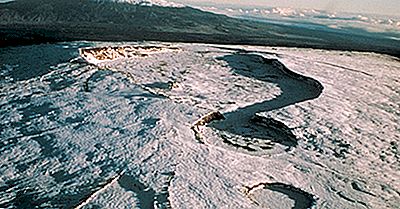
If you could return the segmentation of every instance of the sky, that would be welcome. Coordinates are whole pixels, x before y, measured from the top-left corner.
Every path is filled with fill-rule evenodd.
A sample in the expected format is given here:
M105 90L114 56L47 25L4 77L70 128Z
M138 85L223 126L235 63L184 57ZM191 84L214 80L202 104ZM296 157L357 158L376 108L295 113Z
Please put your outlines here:
M274 7L281 7L304 8L317 9L330 11L335 12L345 12L366 13L370 13L388 15L400 16L400 0L247 0L211 0L171 0L179 3L184 3L196 5L197 4L218 5L227 4L241 6L251 6Z

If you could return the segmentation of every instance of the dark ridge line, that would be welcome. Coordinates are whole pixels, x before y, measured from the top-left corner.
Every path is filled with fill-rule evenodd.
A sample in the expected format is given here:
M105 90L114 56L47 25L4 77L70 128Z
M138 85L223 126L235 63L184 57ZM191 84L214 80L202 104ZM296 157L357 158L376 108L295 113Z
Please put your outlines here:
M336 193L338 196L347 201L354 203L360 204L368 208L370 208L366 203L356 200L354 200L346 196L340 191Z
M365 193L366 194L376 197L376 195L368 191L363 190L357 182L352 182L351 185L354 190Z
M271 52L269 51L250 50L239 48L234 48L228 47L229 45L225 46L227 47L217 46L212 46L215 48L224 50L229 51L234 51L238 54L243 53L248 53L248 54L252 53L256 53L272 55L278 56L281 54ZM267 45L266 47L268 47Z
M318 61L318 63L324 64L335 67L343 69L354 72L363 74L368 76L373 77L373 75L362 71L357 70L347 67L331 63L327 62Z
M316 197L313 195L298 188L291 185L286 184L278 182L270 183L263 183L264 182L251 186L245 186L246 192L245 190L246 195L247 195L252 192L252 190L259 188L261 186L263 186L262 190L263 189L267 189L274 192L278 192L284 194L289 198L295 201L295 203L292 209L309 209L313 208L317 204ZM257 202L253 200L254 203L258 205L258 203Z
M120 179L123 175L123 173L121 173L116 176L107 180L106 182L96 187L98 188L96 189L87 195L83 197L80 199L78 204L73 208L78 209L85 207L85 205L89 204L91 200L97 196L97 194L106 189Z

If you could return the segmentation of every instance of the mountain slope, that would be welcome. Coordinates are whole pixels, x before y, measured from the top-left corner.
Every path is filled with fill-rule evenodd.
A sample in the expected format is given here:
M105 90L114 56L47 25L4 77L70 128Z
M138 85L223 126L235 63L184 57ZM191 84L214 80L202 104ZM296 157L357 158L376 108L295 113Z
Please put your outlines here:
M400 52L400 46L395 40L375 39L361 35L355 36L327 31L320 31L289 26L237 19L223 15L215 14L188 7L163 7L155 5L151 6L121 2L82 0L65 1L61 0L19 0L0 5L0 46L37 42L80 40L124 41L143 40L150 40L221 43L257 44L275 46L287 46L353 50L378 52L399 56Z

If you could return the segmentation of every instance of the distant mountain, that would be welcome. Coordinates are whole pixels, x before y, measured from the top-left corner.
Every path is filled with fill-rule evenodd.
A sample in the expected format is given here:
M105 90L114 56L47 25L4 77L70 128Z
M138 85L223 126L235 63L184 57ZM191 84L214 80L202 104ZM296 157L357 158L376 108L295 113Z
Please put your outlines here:
M136 0L18 0L0 4L0 46L45 42L79 40L124 41L149 40L168 41L221 43L269 45L269 46L286 46L369 51L384 53L400 56L400 47L395 40L383 40L361 35L356 36L298 27L235 18L174 4L161 0L146 1Z
M20 32L29 32L33 35L59 39L70 38L109 40L156 39L167 40L177 36L175 40L186 39L183 37L178 37L181 32L189 36L205 35L218 36L233 34L234 36L240 35L246 35L250 32L257 36L263 35L256 26L265 24L256 24L246 21L242 21L224 16L202 11L188 7L163 7L155 5L151 6L147 6L147 4L133 4L129 2L96 1L86 0L18 0L6 4L0 5L0 24L3 31L9 29L16 29ZM163 37L168 35L171 34L170 38ZM14 38L13 35L8 38Z

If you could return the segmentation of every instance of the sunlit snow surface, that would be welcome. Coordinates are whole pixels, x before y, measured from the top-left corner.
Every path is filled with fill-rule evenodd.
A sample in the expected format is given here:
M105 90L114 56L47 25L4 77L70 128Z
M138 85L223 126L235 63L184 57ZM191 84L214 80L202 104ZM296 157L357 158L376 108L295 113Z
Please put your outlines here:
M152 5L167 7L184 7L185 5L169 1L163 0L94 0L92 1L101 2L110 2L123 3L127 3L140 5L145 6L154 6Z
M1 70L0 91L0 152L1 156L0 175L0 208L62 207L71 208L261 208L397 208L400 204L399 160L400 116L400 61L395 58L377 54L304 49L190 44L146 43L105 43L76 42L5 48L0 49ZM128 56L126 51L97 60L94 55L88 62L79 57L79 48L85 48L89 54L97 48L109 45L137 50ZM191 128L198 119L212 111L220 111L227 119L213 122L200 127L201 139L196 138Z

